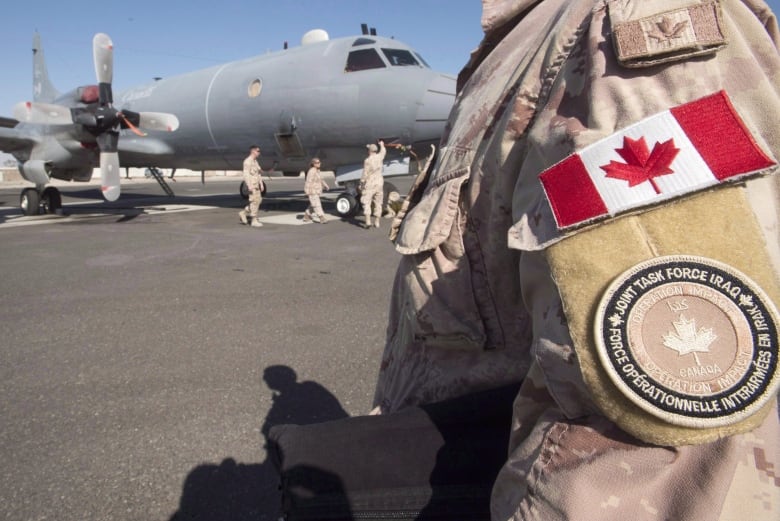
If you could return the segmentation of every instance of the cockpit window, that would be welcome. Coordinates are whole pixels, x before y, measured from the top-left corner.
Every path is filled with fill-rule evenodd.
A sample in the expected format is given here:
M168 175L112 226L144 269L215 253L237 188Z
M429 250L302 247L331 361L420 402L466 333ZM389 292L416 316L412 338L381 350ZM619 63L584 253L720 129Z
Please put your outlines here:
M391 65L396 66L401 66L420 65L411 52L404 50L383 48L382 51L384 53Z
M356 39L352 46L354 47L363 45L374 44L375 40L370 39L361 37L361 38Z
M356 50L349 53L345 68L345 72L352 72L371 69L383 68L386 66L375 49L371 48L369 49Z
M426 68L430 68L430 66L419 53L416 52L414 53L417 58Z

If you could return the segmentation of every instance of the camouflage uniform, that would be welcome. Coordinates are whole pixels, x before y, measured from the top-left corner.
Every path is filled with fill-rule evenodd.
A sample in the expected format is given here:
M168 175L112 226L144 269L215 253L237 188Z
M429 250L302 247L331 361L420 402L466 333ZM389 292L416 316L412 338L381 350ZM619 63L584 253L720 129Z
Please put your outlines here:
M261 174L262 170L255 158L250 155L243 161L243 175L249 194L249 202L242 212L244 216L248 213L253 226L258 226L262 224L257 219L258 210L262 200L262 181Z
M748 427L713 429L680 428L628 420L611 408L619 393L600 392L588 360L589 327L600 297L610 280L637 263L663 255L688 253L718 259L746 273L779 303L777 275L780 268L777 219L780 202L778 175L754 178L741 185L700 193L565 233L558 229L538 176L562 160L647 117L724 89L760 148L775 159L780 155L780 117L778 33L775 17L761 0L706 2L670 0L520 0L513 2L483 0L484 39L459 77L459 93L437 163L414 187L394 225L397 251L403 254L395 280L386 345L375 395L375 412L385 412L524 380L515 404L508 460L495 485L491 505L493 519L687 519L776 519L780 513L780 435L776 400L769 400ZM635 31L623 39L617 27ZM718 39L716 28L723 28L728 39ZM676 46L680 39L689 38L687 47Z
M304 221L311 221L312 212L318 217L320 223L326 222L320 199L320 195L324 189L329 190L328 186L322 178L319 166L313 166L307 171L304 187L304 192L308 197L310 203L304 214Z
M382 212L383 192L383 187L384 181L382 173L383 162L386 154L386 149L383 142L380 142L378 153L375 145L369 145L369 155L364 161L363 173L360 180L361 192L361 202L365 217L365 224L367 228L371 225L372 205L373 205L374 226L379 227Z

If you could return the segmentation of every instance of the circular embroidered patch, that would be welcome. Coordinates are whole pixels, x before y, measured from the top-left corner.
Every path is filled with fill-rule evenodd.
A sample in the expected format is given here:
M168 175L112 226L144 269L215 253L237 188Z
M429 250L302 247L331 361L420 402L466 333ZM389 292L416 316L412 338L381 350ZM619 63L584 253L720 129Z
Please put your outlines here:
M690 256L665 256L641 263L619 276L606 291L597 310L595 332L598 355L611 380L623 394L643 410L674 425L701 428L719 427L739 422L754 413L776 394L780 377L778 371L778 313L764 292L748 277L730 266L707 258Z

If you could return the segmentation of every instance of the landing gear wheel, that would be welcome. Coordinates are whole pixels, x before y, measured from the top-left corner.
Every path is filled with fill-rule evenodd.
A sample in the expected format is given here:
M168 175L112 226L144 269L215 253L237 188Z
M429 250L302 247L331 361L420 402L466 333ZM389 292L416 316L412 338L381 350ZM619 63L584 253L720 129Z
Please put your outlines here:
M20 206L23 214L27 216L38 215L40 203L40 196L37 190L33 188L26 188L21 192L20 201Z
M356 198L352 195L348 193L340 195L337 199L335 204L337 213L342 217L348 217L354 215L357 209L358 203Z
M62 200L61 195L58 189L54 187L47 187L43 192L41 199L41 204L42 202L44 212L48 214L56 214L62 207Z

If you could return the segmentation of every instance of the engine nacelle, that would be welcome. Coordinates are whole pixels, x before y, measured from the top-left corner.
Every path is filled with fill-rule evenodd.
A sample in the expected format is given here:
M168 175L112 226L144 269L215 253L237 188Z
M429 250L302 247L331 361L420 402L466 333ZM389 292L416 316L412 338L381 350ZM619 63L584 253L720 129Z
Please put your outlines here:
M56 103L67 106L71 106L72 102L75 102L87 104L95 103L99 101L99 87L96 85L86 85L71 90L59 96L55 102Z
M44 185L49 182L52 166L51 162L35 159L37 160L29 160L18 165L18 169L23 178L37 185Z

